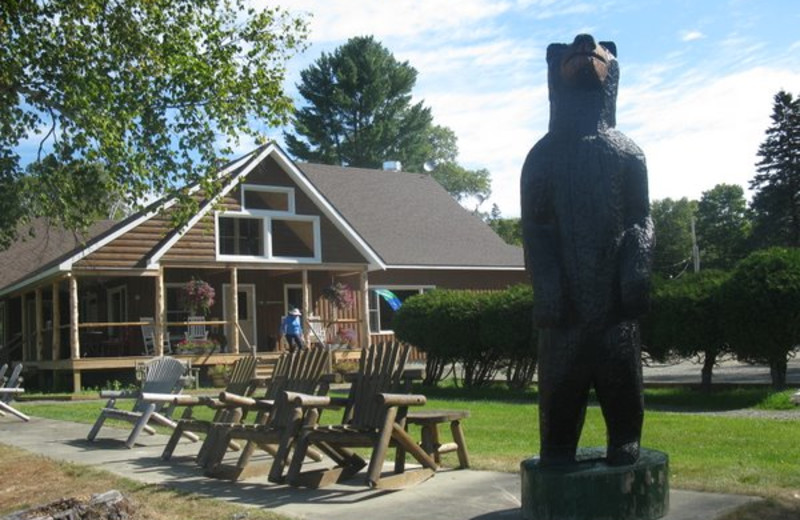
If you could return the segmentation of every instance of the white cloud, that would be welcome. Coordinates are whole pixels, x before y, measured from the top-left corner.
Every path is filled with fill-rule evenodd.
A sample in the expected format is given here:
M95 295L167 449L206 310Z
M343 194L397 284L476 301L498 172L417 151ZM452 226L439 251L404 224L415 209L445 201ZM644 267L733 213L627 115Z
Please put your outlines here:
M702 32L695 30L691 30L687 31L683 31L681 35L681 41L685 42L689 42L705 38L706 36Z
M279 5L292 11L313 13L310 23L312 42L339 42L354 36L369 34L379 39L394 37L411 37L428 32L452 31L463 25L489 19L510 9L511 3L498 0L438 0L434 2L421 2L414 0L396 0L389 2L362 2L356 3L344 0L282 0Z
M774 94L786 85L796 85L800 80L800 73L775 68L759 67L718 77L710 75L700 76L694 71L687 82L695 86L685 89L681 80L671 87L648 91L634 89L620 92L620 98L627 101L620 109L618 119L621 128L644 149L648 161L651 198L680 197L699 198L702 192L722 182L742 185L746 190L748 182L753 175L757 149L769 124Z
M441 0L426 3L413 0L350 2L342 0L281 0L280 6L313 12L311 42L313 47L292 67L305 66L318 56L320 49L330 49L356 35L372 34L402 60L407 60L420 72L414 95L432 108L435 122L450 127L459 138L460 161L469 168L487 168L492 174L492 196L485 208L496 202L506 216L519 216L519 172L528 150L547 130L549 112L544 52L549 41L570 41L574 34L604 32L605 18L624 12L640 13L640 5L598 0L590 3L561 0ZM651 198L695 198L721 181L745 186L753 175L757 149L768 125L773 94L781 88L793 89L800 81L795 53L800 41L777 52L747 33L733 32L720 40L711 40L701 30L673 28L664 37L690 43L704 38L709 44L667 46L624 62L617 117L619 127L642 147L648 159ZM591 16L567 16L591 11ZM292 72L290 83L297 81L298 74ZM557 25L550 20L562 16ZM526 26L521 32L514 24ZM649 42L658 47L659 39Z

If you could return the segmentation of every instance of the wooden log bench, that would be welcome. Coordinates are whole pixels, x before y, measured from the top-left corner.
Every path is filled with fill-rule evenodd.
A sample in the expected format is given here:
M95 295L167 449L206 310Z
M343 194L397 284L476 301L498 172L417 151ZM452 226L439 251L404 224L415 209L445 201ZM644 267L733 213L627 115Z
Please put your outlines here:
M467 448L460 420L467 418L470 414L468 410L414 410L407 413L406 420L406 425L419 425L421 429L421 445L424 451L433 457L437 465L441 465L441 455L455 451L458 457L460 469L469 468L469 460ZM452 435L453 442L441 444L439 436L439 424L449 423Z

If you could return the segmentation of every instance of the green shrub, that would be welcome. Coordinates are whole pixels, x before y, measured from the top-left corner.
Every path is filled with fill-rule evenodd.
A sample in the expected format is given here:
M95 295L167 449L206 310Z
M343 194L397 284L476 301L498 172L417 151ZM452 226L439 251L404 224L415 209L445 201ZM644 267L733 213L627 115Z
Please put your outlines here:
M536 367L538 332L532 324L533 290L529 285L517 285L504 291L487 294L484 300L480 326L480 342L499 354L504 367L508 386L513 389L523 389L531 384Z
M510 386L523 387L531 382L536 363L531 316L533 300L532 290L523 285L505 291L481 293L471 291L437 290L409 298L395 316L392 326L398 339L412 344L425 352L427 357L426 384L435 384L441 377L447 364L458 362L462 365L464 385L471 387L482 386L493 380L498 369L505 366Z
M656 284L653 294L651 311L643 321L643 334L648 353L656 359L661 360L671 357L689 358L696 356L703 356L702 382L705 389L710 389L713 367L717 358L729 349L721 319L722 309L722 288L730 274L720 271L708 270L697 273L687 274L677 279L660 281Z
M787 359L800 345L800 249L773 248L752 253L738 264L724 287L724 305L723 322L733 350L738 358L746 361L769 364L773 386L780 391L785 385Z

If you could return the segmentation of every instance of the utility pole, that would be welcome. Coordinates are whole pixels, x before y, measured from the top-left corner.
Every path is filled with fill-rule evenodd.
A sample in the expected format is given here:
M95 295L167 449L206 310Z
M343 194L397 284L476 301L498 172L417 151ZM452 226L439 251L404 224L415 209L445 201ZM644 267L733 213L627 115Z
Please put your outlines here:
M700 268L700 258L699 249L697 243L697 239L695 227L696 219L694 216L691 219L691 225L692 247L692 256L694 271L695 273L699 272Z

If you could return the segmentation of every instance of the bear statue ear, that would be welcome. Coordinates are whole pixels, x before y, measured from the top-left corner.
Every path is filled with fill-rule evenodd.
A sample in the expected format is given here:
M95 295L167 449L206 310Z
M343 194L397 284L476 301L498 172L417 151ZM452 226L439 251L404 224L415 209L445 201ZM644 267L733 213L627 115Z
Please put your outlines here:
M549 62L557 57L560 57L564 50L569 45L561 43L552 43L547 47L547 51L546 60Z
M617 55L617 48L615 43L610 41L604 42L602 41L598 44L607 49L616 59Z

